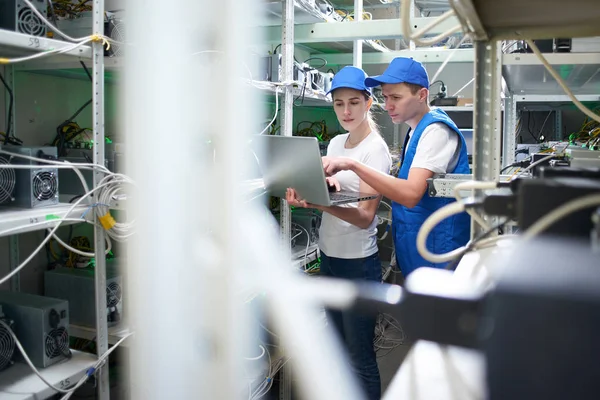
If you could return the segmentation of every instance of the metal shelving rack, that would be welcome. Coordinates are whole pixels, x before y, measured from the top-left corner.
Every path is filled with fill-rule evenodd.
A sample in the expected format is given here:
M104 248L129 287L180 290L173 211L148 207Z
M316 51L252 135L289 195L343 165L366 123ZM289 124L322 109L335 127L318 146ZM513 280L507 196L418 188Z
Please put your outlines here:
M72 65L80 59L91 59L93 64L92 74L93 80L92 102L93 114L93 132L95 147L93 160L95 164L104 165L104 145L105 141L104 118L104 50L102 42L98 41L64 53L49 55L32 63L42 69L56 70L65 65ZM65 217L70 205L60 205L21 211L12 209L0 212L0 232L20 226L23 228L13 231L10 240L10 266L12 271L19 263L18 240L17 234L52 227L57 218ZM96 329L97 357L108 351L108 337L106 307L105 233L103 229L96 226L94 232L95 253ZM0 374L0 397L13 399L48 398L56 393L49 388L24 364L16 364ZM60 50L72 47L72 43L41 37L36 37L11 31L0 30L0 56L5 57L14 57L25 56L52 50ZM73 357L69 360L41 370L43 376L58 387L66 389L74 385L95 362L97 358L86 353L73 351ZM98 399L109 400L108 364L104 363L96 370ZM104 0L93 0L93 32L104 33ZM9 82L14 89L14 71L21 66L7 64L4 69ZM70 215L79 215L90 206L81 206L75 208ZM18 273L11 282L11 290L19 290ZM103 176L97 171L93 176L94 188ZM16 107L13 107L13 132L16 132L15 117Z
M594 15L599 15L600 11L592 2L583 0L572 1L566 8L564 2L553 0L544 2L544 14L527 8L536 7L533 3L524 8L516 19L511 7L523 3L512 0L505 2L499 8L497 2L486 0L450 0L450 4L455 11L465 31L472 35L475 45L475 63L476 67L475 84L474 143L475 150L474 165L474 180L490 181L498 178L500 163L500 102L502 63L505 58L509 77L507 85L511 85L511 80L524 79L523 84L539 85L538 80L524 75L527 71L534 74L541 72L543 77L545 72L544 67L533 55L502 56L500 52L499 41L511 39L541 39L557 37L580 37L600 35L600 27L595 23ZM514 156L514 150L511 146L515 141L516 98L507 100L506 108L505 153L507 157L504 164ZM549 55L548 62L556 65L558 60L568 65L579 65L580 61L570 53L559 55ZM597 56L581 56L587 62L598 62ZM544 80L542 88L556 94L553 88L547 89ZM472 229L474 235L479 234L480 228ZM554 81L552 77L547 76L551 86Z
M533 54L503 54L503 74L507 83L509 93L505 100L505 108L506 112L503 136L503 155L502 165L506 166L515 162L516 131L518 112L520 107L534 108L546 110L555 110L555 126L560 128L562 124L562 114L557 106L563 104L573 102L569 98L548 73L537 57ZM573 92L578 100L585 102L600 102L600 76L597 72L600 68L600 53L549 53L544 55L552 67L560 72L566 81L567 85Z

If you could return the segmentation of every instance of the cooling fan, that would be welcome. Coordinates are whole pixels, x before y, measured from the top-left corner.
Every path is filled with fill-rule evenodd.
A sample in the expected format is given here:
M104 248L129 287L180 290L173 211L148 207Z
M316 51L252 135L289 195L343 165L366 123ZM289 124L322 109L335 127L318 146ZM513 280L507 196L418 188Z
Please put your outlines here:
M106 290L107 292L107 307L115 307L121 302L122 298L122 290L120 285L116 282L110 282L107 286Z
M113 281L108 283L106 288L107 300L107 318L109 323L117 323L121 320L122 308L122 289L118 282Z
M8 329L4 325L0 325L0 372L13 364L13 357L16 345L14 340ZM13 325L13 321L7 319L2 315L0 319L8 325L12 329Z
M57 196L58 190L58 181L57 176L54 170L39 170L34 172L32 179L32 183L33 195L36 200L40 202L50 200Z
M0 204L8 203L14 201L14 193L16 178L15 174L15 170L11 168L0 167ZM12 160L11 156L0 155L0 165L10 165Z
M26 5L18 4L22 7L18 10L17 19L17 31L21 33L28 34L34 36L44 36L46 33L46 28L44 22Z
M110 49L107 54L112 57L116 57L123 56L123 51L124 45L121 44L125 42L125 26L123 18L114 14L109 16L106 31L107 29L107 34L110 38L119 43L111 43Z
M46 356L48 359L52 359L56 357L63 356L69 357L70 353L69 344L69 335L65 327L59 327L52 330L46 335L44 344Z

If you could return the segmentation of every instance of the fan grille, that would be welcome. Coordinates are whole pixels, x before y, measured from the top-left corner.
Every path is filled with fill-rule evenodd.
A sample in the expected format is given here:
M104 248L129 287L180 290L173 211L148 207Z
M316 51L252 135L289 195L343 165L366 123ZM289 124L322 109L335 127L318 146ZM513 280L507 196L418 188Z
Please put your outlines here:
M107 295L107 307L116 307L117 304L121 301L122 295L122 290L119 284L115 282L111 282L107 287L106 289Z
M0 328L0 371L3 370L12 364L12 358L14 353L15 347L15 343L13 338L10 334L6 327L2 325Z
M45 36L45 26L42 20L37 16L34 13L29 7L23 7L18 11L17 20L17 31L23 33L28 34L34 36Z
M50 359L68 354L69 350L69 336L67 331L64 327L60 327L49 332L45 339L45 350L46 356Z
M110 38L118 42L125 43L125 24L120 20L113 18L110 22L112 28L110 34ZM111 44L112 56L123 56L123 46L119 44L115 43Z
M0 204L2 204L14 200L13 195L16 180L15 175L15 170L12 168L0 168ZM5 165L9 165L11 160L0 155L0 164Z
M57 185L58 187L57 177L56 173L49 171L42 171L35 174L33 178L33 195L38 201L42 201L49 200L55 197L57 193Z

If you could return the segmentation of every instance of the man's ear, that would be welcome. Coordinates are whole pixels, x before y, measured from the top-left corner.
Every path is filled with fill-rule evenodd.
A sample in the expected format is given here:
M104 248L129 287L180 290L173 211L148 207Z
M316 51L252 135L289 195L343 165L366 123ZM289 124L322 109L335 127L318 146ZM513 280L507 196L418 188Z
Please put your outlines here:
M427 88L421 88L419 92L419 100L422 102L427 102L429 96L429 92Z

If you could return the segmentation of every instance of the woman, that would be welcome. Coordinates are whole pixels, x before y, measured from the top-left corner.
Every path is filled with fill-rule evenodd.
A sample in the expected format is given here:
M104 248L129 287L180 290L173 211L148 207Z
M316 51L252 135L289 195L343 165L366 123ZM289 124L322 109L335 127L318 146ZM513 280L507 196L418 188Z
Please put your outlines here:
M380 198L347 205L326 207L309 204L299 198L293 189L287 189L286 199L291 206L315 208L322 211L323 215L319 236L319 246L321 253L320 275L324 276L355 280L381 281L381 262L378 255L377 240L377 224L376 213ZM340 124L349 133L336 136L331 140L327 150L327 157L349 157L388 174L391 166L391 158L388 147L379 133L370 113L370 109L373 102L371 91L365 85L366 74L362 69L348 66L340 70L333 79L331 90L335 112ZM373 344L376 319L349 311L328 311L328 319L338 332L347 347L353 367L360 379L370 400L379 399L381 395L380 376ZM357 175L350 171L343 171L327 179L330 186L335 186L336 190L348 190L369 193L375 193L373 189L360 180Z

